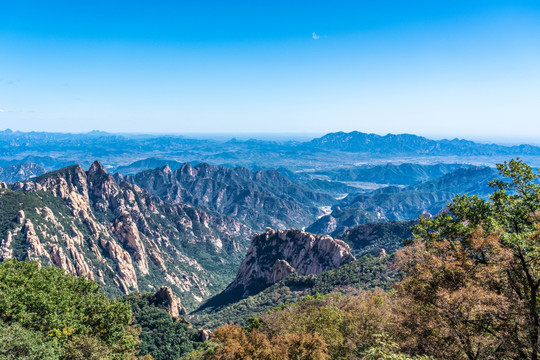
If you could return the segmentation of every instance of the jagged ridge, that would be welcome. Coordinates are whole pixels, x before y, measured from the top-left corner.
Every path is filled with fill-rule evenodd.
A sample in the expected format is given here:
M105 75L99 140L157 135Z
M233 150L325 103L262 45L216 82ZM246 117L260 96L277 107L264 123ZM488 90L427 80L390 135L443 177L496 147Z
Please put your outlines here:
M163 285L169 285L189 305L221 290L233 277L246 249L251 230L232 218L211 215L202 210L187 204L165 204L137 186L126 182L118 184L99 162L94 162L86 173L79 165L64 168L41 176L33 181L19 182L0 190L1 223L0 234L0 260L11 257L40 260L45 264L54 264L73 274L86 275L100 282L111 292L152 291Z
M267 226L283 229L292 227L301 228L311 223L319 216L323 214L318 207L332 204L336 201L329 195L317 193L293 182L275 170L271 170L252 172L245 168L239 167L232 169L224 167L214 166L203 163L193 166L187 162L174 172L167 166L142 172L132 176L126 176L125 180L138 185L166 202L175 203L188 203L196 206L200 206L224 215L232 216L236 219L243 221L251 227L257 230L262 230ZM117 178L123 180L122 176L117 175Z

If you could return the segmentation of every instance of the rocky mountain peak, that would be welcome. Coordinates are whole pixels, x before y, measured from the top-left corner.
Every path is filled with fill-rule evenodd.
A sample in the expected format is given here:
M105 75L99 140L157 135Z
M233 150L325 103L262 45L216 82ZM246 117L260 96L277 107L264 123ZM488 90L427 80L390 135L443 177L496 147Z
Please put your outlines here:
M298 230L274 230L268 227L265 232L254 235L247 255L240 267L235 280L225 291L243 297L253 294L272 284L277 282L295 271L300 275L315 275L340 266L354 259L349 247L345 242L326 235L316 235Z
M167 164L163 167L162 168L162 172L166 174L172 174L172 170L168 164Z
M185 163L179 168L178 172L183 175L190 176L195 176L196 174L196 173L193 167L190 163Z
M97 160L93 162L87 173L87 174L89 177L94 176L104 176L108 175L106 170L104 166Z

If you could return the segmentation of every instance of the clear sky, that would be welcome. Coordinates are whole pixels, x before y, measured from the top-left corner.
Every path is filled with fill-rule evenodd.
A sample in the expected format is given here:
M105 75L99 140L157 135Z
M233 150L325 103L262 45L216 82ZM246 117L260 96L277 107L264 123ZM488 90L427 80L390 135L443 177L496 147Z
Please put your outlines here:
M540 1L459 0L449 1L337 1L204 1L58 1L0 0L0 129L83 132L95 129L114 132L191 133L237 133L319 133L355 130L382 134L405 132L438 137L499 138L540 139Z

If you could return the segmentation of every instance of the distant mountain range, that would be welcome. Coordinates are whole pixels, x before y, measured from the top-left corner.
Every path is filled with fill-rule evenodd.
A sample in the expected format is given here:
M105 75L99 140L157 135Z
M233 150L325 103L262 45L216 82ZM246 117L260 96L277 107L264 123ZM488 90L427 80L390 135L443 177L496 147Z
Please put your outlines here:
M341 132L331 133L303 144L303 146L313 149L371 153L379 153L399 155L411 154L422 155L420 154L433 155L456 155L460 156L469 155L540 155L540 147L531 145L507 146L492 144L483 144L471 141L460 139L446 140L432 140L420 136L408 134L388 134L384 136L353 131L349 133Z
M311 177L315 176L331 180L344 182L364 182L382 184L405 185L410 185L437 178L463 167L469 167L465 164L438 164L432 165L409 163L393 164L392 163L380 165L362 165L351 167L317 171L310 173Z
M534 166L540 165L540 147L530 145L508 146L479 143L460 139L446 140L432 140L420 136L404 134L396 135L390 134L383 136L358 132L343 132L331 133L309 141L236 140L194 139L178 136L138 135L123 135L94 132L83 134L74 134L0 131L0 167L30 161L51 171L49 165L55 162L54 168L76 163L87 167L97 158L107 169L125 174L132 174L167 164L174 170L177 165L187 162L194 164L201 162L229 167L242 166L251 169L276 169L281 167L290 170L319 170L358 166L362 164L411 163L435 164L440 163L466 163L490 165L514 157L521 156Z

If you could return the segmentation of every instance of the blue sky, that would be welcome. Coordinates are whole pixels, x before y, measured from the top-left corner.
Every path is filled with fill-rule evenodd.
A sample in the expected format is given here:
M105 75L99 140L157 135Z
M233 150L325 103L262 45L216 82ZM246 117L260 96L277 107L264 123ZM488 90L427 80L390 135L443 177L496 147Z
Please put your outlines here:
M534 1L244 1L0 1L0 128L79 132L96 129L114 132L201 133L319 133L356 130L383 134L407 132L436 137L462 137L486 139L540 139L540 1Z

